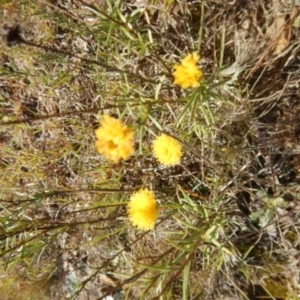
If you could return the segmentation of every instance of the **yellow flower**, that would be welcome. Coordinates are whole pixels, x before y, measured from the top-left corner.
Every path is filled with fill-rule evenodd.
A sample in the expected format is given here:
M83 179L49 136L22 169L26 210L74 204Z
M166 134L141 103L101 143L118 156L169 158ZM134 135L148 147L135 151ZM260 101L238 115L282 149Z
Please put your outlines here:
M200 58L200 56L195 52L193 52L193 53L186 56L182 61L180 65L175 65L174 67L175 71L173 73L174 79L175 77L174 84L182 85L181 86L185 89L191 87L195 88L199 86L199 81L203 75L202 71L198 68L197 64Z
M95 134L97 139L95 145L99 153L104 155L108 159L114 162L114 163L118 163L121 159L126 159L134 153L134 131L123 123L122 121L107 115L105 115L99 124L101 125L95 132Z
M148 230L153 229L158 216L158 210L157 203L153 191L146 189L142 189L132 195L130 201L128 205L129 211L129 218L132 223L140 229L144 230Z
M165 165L167 166L174 165L180 163L181 158L183 153L182 152L182 146L178 141L171 137L165 134L162 134L153 141L153 153L154 155L160 163Z

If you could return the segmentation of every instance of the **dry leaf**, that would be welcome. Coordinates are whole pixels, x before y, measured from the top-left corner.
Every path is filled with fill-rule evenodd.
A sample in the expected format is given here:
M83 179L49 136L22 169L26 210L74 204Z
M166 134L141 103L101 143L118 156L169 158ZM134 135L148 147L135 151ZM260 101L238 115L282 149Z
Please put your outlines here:
M290 36L290 24L285 21L285 17L284 16L280 16L275 19L273 23L269 26L266 33L270 38L270 40L274 42L273 49L272 53L276 54L280 54L289 44Z

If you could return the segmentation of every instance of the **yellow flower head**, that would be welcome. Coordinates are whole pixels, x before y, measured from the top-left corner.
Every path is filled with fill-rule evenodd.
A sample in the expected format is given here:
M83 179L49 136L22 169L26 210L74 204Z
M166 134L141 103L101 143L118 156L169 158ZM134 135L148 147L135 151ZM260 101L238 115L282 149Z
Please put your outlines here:
M129 218L132 223L140 229L144 230L148 230L153 229L158 216L158 210L157 203L153 191L146 189L142 189L132 195L130 201L128 205L129 211Z
M134 153L134 131L123 123L122 121L107 115L105 115L99 124L101 125L95 132L95 134L97 139L95 145L99 153L104 155L108 159L114 162L114 163L118 163L121 159L126 159Z
M181 158L183 153L182 152L182 146L178 141L171 137L165 134L162 134L153 141L153 153L156 158L160 163L165 165L167 166L174 165L180 163Z
M174 67L175 71L173 73L174 79L174 84L176 84L180 85L185 89L191 87L195 88L199 86L199 82L201 78L203 75L202 71L198 68L197 64L200 58L200 56L195 52L193 52L185 57L182 61L180 65L175 65Z

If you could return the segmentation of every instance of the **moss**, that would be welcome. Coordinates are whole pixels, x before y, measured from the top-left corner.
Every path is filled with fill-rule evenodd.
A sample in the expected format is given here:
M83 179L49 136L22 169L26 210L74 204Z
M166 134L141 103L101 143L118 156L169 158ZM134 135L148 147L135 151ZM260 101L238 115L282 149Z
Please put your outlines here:
M269 278L265 280L264 288L272 297L277 298L286 298L288 294L288 288L286 282L281 282L277 279L275 279Z

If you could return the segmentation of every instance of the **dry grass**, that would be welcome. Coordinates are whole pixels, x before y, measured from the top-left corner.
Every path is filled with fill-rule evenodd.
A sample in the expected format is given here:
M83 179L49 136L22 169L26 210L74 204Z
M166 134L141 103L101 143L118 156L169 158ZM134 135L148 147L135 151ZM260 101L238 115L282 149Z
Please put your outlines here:
M300 104L298 95L299 75L299 22L298 9L293 1L175 1L44 1L0 1L2 16L2 43L0 47L0 189L0 261L1 265L0 290L3 299L108 299L109 294L118 299L298 299L300 294L299 269L299 113ZM136 154L127 161L113 165L98 155L94 146L94 131L102 114L111 114L136 128ZM143 186L154 190L160 205L160 216L154 231L140 232L129 224L126 206L130 194ZM192 90L182 90L173 84L172 69L184 55L197 50L201 55L201 67L206 77L200 87ZM184 157L180 165L168 168L160 166L151 154L151 142L158 133L169 133L184 144Z

